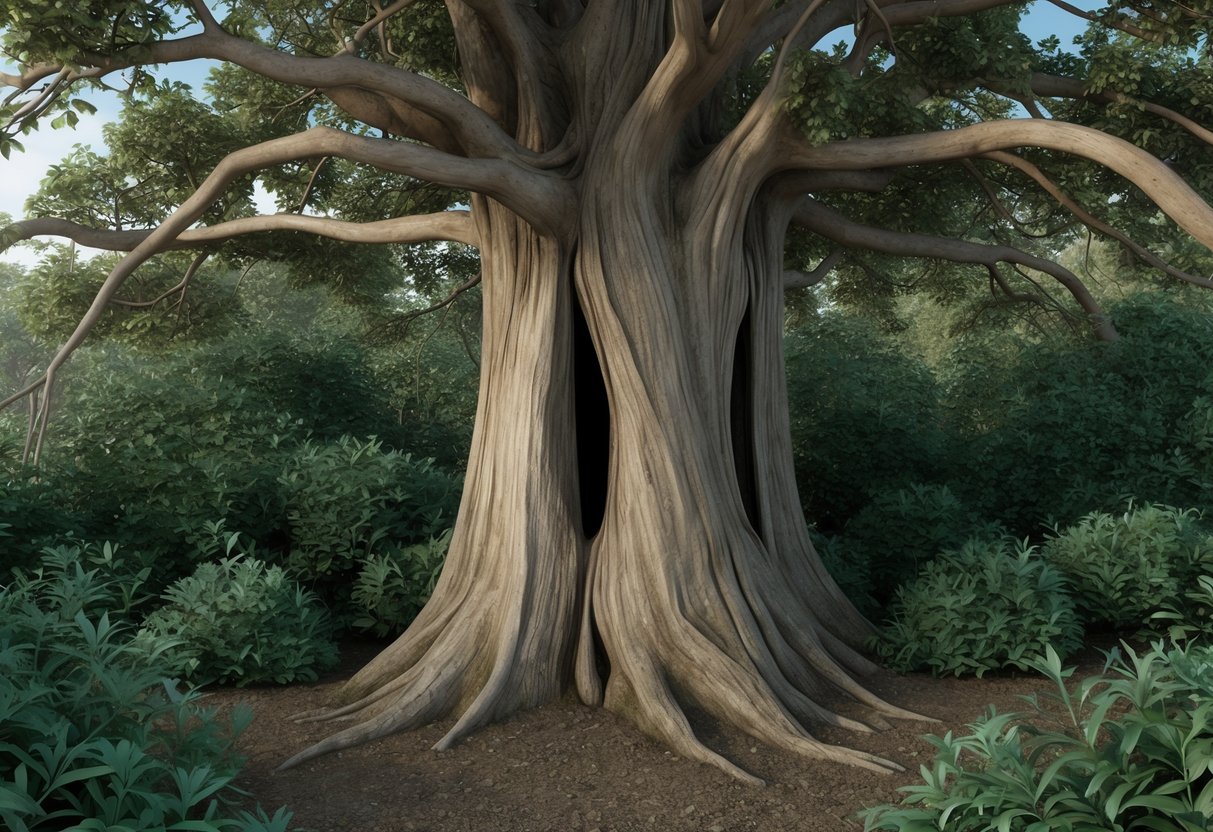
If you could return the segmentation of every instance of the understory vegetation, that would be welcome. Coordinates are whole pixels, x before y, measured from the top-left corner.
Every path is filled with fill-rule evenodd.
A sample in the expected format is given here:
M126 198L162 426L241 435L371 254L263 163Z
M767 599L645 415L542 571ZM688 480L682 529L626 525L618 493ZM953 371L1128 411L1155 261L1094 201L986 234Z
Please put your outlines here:
M405 630L435 586L456 514L474 397L475 355L447 329L385 342L366 335L366 317L319 294L287 324L262 324L250 333L210 320L175 344L116 332L81 353L36 473L19 465L26 419L20 413L0 413L0 542L9 571L3 578L5 715L0 763L7 824L14 829L58 828L68 818L93 815L137 828L279 829L289 816L237 807L233 726L199 708L189 685L309 682L333 665L343 636L390 637ZM817 549L844 591L879 628L869 647L888 667L949 675L1040 671L1059 683L1059 698L1029 718L993 713L966 736L936 739L940 755L901 807L872 810L870 829L956 828L987 829L991 820L1026 811L996 783L1030 774L1051 808L1030 830L1085 823L1090 806L1117 804L1117 822L1169 811L1177 820L1147 828L1194 830L1210 812L1209 774L1190 762L1207 751L1209 639L1213 636L1213 532L1207 518L1213 471L1213 314L1203 300L1142 292L1111 307L1123 338L1102 344L1067 335L981 329L932 342L857 309L793 307L787 339L795 459ZM1166 639L1142 654L1116 658L1105 677L1068 694L1059 662L1093 632ZM107 691L132 705L101 721L89 715L106 704L71 680L101 673ZM402 382L426 348L447 356L447 374ZM8 340L8 367L21 364L20 341ZM272 274L245 291L269 292L282 277ZM1160 748L1145 771L1139 757L1151 742ZM52 727L50 712L83 727ZM63 679L51 694L38 679ZM1189 767L1164 756L1183 753Z

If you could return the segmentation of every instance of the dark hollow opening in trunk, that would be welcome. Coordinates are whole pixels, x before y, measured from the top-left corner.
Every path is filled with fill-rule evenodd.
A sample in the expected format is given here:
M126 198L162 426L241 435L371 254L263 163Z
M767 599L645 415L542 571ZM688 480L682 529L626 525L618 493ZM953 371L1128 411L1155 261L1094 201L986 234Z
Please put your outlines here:
M736 479L748 520L755 532L759 532L756 469L754 455L753 426L753 399L751 361L752 352L750 311L748 307L738 330L734 355L730 409L732 445Z
M599 361L580 303L574 298L573 310L574 390L578 471L583 534L591 538L599 531L604 517L606 500L610 441L610 414L607 392Z

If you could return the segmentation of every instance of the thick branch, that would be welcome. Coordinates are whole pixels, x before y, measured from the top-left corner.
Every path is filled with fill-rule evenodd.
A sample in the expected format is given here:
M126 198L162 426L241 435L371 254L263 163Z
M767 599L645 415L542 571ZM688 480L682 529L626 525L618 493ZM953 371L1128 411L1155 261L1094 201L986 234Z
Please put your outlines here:
M1062 190L1035 165L1019 156L1006 152L996 151L982 155L983 157L1016 168L1031 178L1080 221L1092 229L1118 241L1146 263L1165 272L1175 278L1206 288L1213 288L1213 279L1190 274L1174 267L1131 239L1123 233L1094 216Z
M896 255L945 259L953 262L977 264L992 267L1001 262L1021 265L1048 274L1064 286L1088 315L1096 335L1103 340L1114 340L1118 337L1110 319L1080 279L1069 270L1052 261L1007 246L982 244L956 239L893 231L861 225L807 197L793 214L793 221L814 232L849 248L861 248Z
M1088 91L1083 82L1075 79L1035 72L1030 78L1030 88L1035 95L1045 97L1098 100L1113 103L1130 105L1163 118L1183 128L1204 142L1213 145L1213 132L1207 128L1180 113L1149 101L1129 96L1122 93L1107 89L1097 92ZM997 93L1001 91L992 87Z
M844 255L843 249L835 249L828 254L819 264L810 271L806 272L801 270L784 270L784 289L810 288L821 283L836 266Z
M439 121L464 151L472 155L503 158L531 155L517 144L486 114L466 98L436 81L396 67L364 60L344 52L325 58L296 56L248 41L215 28L188 37L151 44L136 58L102 55L84 56L93 67L73 74L69 80L85 77L98 77L139 64L162 64L204 59L227 61L278 82L328 90L336 88L362 88L395 100ZM19 88L26 89L49 74L44 66L16 78Z
M365 223L354 223L329 218L288 213L243 218L186 230L161 250L186 249L220 242L251 233L291 230L348 242L401 244L440 241L458 242L473 246L479 245L475 229L467 211L445 211L426 215L410 216ZM81 245L111 251L131 251L151 234L152 230L117 231L91 228L69 221L52 218L36 218L15 223L5 231L8 240L14 242L38 236L55 236L69 239Z
M1209 248L1213 248L1213 209L1180 177L1157 158L1126 141L1087 127L1061 122L1032 119L1016 119L978 124L954 130L887 138L855 139L811 147L785 128L782 139L769 155L772 173L790 169L835 170L874 169L957 160L1017 147L1034 146L1075 155L1103 164L1136 185L1185 231Z

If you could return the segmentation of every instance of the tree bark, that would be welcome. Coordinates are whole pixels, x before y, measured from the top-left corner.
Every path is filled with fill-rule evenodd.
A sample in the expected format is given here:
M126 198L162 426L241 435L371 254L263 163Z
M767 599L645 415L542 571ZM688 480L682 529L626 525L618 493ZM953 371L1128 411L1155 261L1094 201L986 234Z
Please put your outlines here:
M460 719L436 747L445 748L479 726L517 710L552 701L567 687L571 674L587 548L582 532L575 431L572 347L573 293L566 253L500 205L474 197L473 212L482 242L483 358L477 415L459 516L441 577L429 602L407 632L344 685L335 710L308 718L357 719L357 724L290 758L284 768L323 753L457 714Z

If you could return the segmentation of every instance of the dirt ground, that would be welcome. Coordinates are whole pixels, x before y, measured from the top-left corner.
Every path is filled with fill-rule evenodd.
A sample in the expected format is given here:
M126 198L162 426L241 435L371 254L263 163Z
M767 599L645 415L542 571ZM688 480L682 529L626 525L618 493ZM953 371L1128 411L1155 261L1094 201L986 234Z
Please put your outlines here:
M883 775L779 752L699 718L696 731L710 745L769 783L764 787L745 786L714 768L679 758L613 715L567 699L483 729L448 752L430 750L450 725L441 724L323 757L279 774L273 769L287 757L333 731L332 725L294 723L289 716L326 705L329 693L382 646L376 643L346 644L341 668L315 685L208 692L207 703L227 708L242 700L251 706L256 716L240 743L249 760L239 782L268 811L285 804L294 812L293 829L321 832L423 832L732 832L736 830L831 832L862 829L856 815L862 808L896 800L898 787L915 781L918 767L933 758L924 734L960 731L994 703L1001 711L1026 709L1019 696L1048 688L1047 680L1025 674L962 680L885 674L869 680L869 687L897 705L942 720L938 725L902 721L887 731L869 735L819 729L818 738L878 754L906 766L907 773ZM1102 658L1095 652L1080 659L1080 676L1099 671Z

